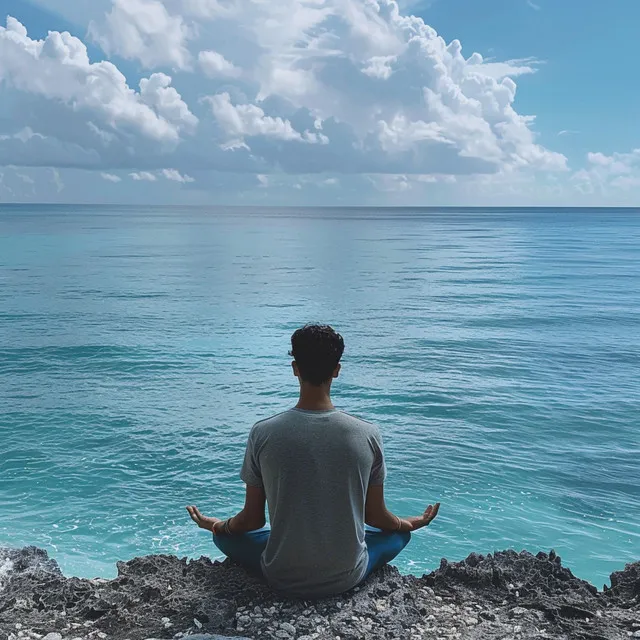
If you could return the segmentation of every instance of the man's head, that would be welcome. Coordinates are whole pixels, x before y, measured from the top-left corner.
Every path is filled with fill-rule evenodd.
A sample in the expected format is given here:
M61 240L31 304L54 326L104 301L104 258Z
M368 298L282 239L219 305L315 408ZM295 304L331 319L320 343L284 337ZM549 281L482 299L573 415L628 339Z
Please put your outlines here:
M294 332L291 339L292 349L288 354L294 358L293 368L295 375L303 382L316 386L320 386L331 382L332 378L336 378L340 370L339 362L343 354L344 348L344 342L342 336L336 332L330 326L309 324Z

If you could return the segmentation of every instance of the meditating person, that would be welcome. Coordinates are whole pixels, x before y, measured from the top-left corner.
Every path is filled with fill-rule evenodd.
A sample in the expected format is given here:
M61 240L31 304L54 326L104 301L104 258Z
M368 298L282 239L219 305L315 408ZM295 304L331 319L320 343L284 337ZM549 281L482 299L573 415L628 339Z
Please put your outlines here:
M251 572L262 574L272 588L289 596L310 599L340 594L358 585L374 571L395 558L410 541L411 532L429 525L438 514L440 504L430 505L419 517L399 518L387 509L384 498L385 465L381 435L377 427L334 407L330 395L332 381L339 376L344 348L344 339L329 326L307 325L294 333L291 340L292 369L300 384L300 398L295 407L255 424L250 433L240 476L246 485L245 505L241 512L226 520L203 516L195 505L186 508L198 527L213 532L213 541L222 553ZM269 510L270 528L265 528L265 502Z

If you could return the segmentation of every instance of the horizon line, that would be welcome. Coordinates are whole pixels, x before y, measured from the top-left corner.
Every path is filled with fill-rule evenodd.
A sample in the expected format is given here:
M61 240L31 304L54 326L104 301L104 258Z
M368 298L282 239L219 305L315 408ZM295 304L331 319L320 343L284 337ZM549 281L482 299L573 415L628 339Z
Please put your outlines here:
M546 210L550 209L563 210L625 210L640 211L640 205L591 205L587 206L573 205L369 205L365 204L355 205L317 205L309 204L293 205L289 204L277 205L249 204L164 204L114 203L71 202L65 203L34 202L0 202L0 208L5 207L94 207L99 208L117 207L140 208L160 208L165 209L178 208L201 209L211 208L254 209L355 209L382 210L480 210L484 209L503 210L523 209L532 210Z

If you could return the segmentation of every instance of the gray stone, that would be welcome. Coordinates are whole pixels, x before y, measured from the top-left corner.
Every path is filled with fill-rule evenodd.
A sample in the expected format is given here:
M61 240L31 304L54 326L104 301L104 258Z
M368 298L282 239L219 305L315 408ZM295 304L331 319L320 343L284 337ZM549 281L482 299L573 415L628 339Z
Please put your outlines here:
M280 628L291 635L295 635L296 633L296 629L292 624L288 622L285 622L280 624Z
M585 623L591 638L620 638L640 630L632 624L640 619L640 562L611 575L611 588L601 592L573 575L553 554L506 551L486 556L471 554L464 562L451 563L444 560L436 571L421 578L402 576L392 566L380 570L355 591L316 602L288 600L272 592L261 580L251 576L229 562L215 563L205 557L191 561L170 556L149 556L118 563L118 577L113 580L86 580L64 577L45 551L29 548L20 550L0 550L0 561L8 556L15 568L7 577L0 592L0 638L16 639L16 622L22 625L20 640L36 639L30 630L54 631L43 640L67 640L85 635L85 640L138 640L172 637L187 640L227 640L248 626L253 639L326 640L339 636L344 640L371 640L382 638L440 637L445 638L562 638L585 637Z

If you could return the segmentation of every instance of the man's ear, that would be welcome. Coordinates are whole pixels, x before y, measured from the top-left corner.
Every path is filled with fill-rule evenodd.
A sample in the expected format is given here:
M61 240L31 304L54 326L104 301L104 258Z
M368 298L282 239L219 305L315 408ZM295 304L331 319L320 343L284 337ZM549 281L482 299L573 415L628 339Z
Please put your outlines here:
M297 364L295 361L291 361L293 362L291 363L294 376L299 378L299 372Z
M341 368L341 364L339 363L336 367L333 373L333 378L337 378L340 372Z

